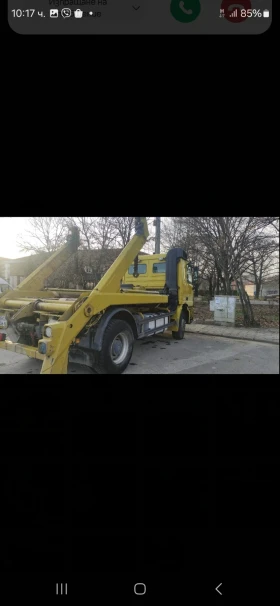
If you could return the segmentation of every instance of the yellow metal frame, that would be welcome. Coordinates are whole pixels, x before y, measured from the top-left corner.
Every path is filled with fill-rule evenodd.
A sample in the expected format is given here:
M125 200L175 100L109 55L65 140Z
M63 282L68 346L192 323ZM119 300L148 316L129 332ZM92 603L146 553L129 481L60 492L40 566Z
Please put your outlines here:
M40 354L37 347L27 346L22 345L17 343L13 343L9 341L3 341L5 342L0 342L1 349L4 349L15 353L27 355L28 357L36 359L44 360L45 356L44 354Z
M62 313L58 321L50 325L52 334L49 338L45 336L38 342L38 349L33 347L15 344L8 341L0 342L0 348L25 354L29 356L43 360L41 374L67 374L69 346L74 343L77 336L87 324L93 321L96 316L111 306L147 305L168 304L168 296L151 293L127 292L121 292L121 280L145 243L149 235L146 218L140 217L136 233L97 285L92 291L81 291L79 296L74 302L61 302L56 299L57 292L50 289L46 291L41 290L47 277L52 274L55 269L68 258L71 253L68 243L55 253L27 278L22 282L16 290L6 292L0 300L0 310L19 309L20 317L25 317L24 308L28 314L39 311L53 313ZM40 347L44 342L46 349L45 355L39 353ZM47 325L44 328L44 336Z

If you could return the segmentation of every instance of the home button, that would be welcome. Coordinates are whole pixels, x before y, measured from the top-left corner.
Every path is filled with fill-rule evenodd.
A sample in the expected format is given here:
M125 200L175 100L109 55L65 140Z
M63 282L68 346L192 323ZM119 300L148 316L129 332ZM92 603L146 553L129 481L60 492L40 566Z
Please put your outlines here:
M143 583L136 583L134 586L134 593L137 595L144 595L146 592L146 585Z

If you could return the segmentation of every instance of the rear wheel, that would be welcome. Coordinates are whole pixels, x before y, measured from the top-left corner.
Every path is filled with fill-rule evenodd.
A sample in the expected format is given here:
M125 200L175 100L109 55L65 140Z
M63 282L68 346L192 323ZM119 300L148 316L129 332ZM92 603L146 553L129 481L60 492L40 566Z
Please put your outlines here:
M185 339L184 338L185 334L186 320L186 316L184 312L182 311L180 316L179 325L178 331L172 331L172 335L174 339L179 340Z
M127 367L133 352L134 337L133 332L129 324L122 320L116 319L112 319L105 330L103 338L102 348L101 352L97 352L93 367L95 371L100 374L122 374Z

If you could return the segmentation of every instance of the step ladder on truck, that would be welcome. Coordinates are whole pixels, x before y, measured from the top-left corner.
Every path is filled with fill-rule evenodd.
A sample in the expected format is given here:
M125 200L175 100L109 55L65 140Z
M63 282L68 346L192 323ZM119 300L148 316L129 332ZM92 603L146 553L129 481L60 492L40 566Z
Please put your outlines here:
M79 248L79 231L73 227L65 245L57 251L15 289L6 291L0 298L0 316L8 328L0 329L0 348L42 360L41 374L67 374L68 361L74 361L91 366L98 374L120 374L126 369L131 358L135 340L170 330L175 339L184 339L185 325L193 320L194 293L193 288L193 269L183 249L175 247L165 254L149 255L139 254L149 235L146 217L135 217L135 234L93 290L69 290L45 288L46 279ZM9 332L16 337L10 341Z

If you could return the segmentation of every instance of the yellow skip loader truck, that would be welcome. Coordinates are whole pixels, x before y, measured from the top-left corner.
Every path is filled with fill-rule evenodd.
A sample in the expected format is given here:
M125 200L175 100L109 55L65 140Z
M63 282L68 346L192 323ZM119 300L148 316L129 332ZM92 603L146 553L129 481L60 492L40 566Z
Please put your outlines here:
M182 248L174 248L165 254L138 255L149 236L146 217L135 217L135 234L93 290L69 290L45 288L45 284L50 275L79 248L79 231L73 227L65 245L57 251L13 290L9 290L0 295L0 348L42 360L41 374L67 374L68 360L91 366L98 374L121 374L129 364L133 350L134 341L169 330L175 339L184 339L185 325L193 320L194 297L193 282L197 277L197 268L193 268ZM14 337L11 341L8 333L12 333Z

